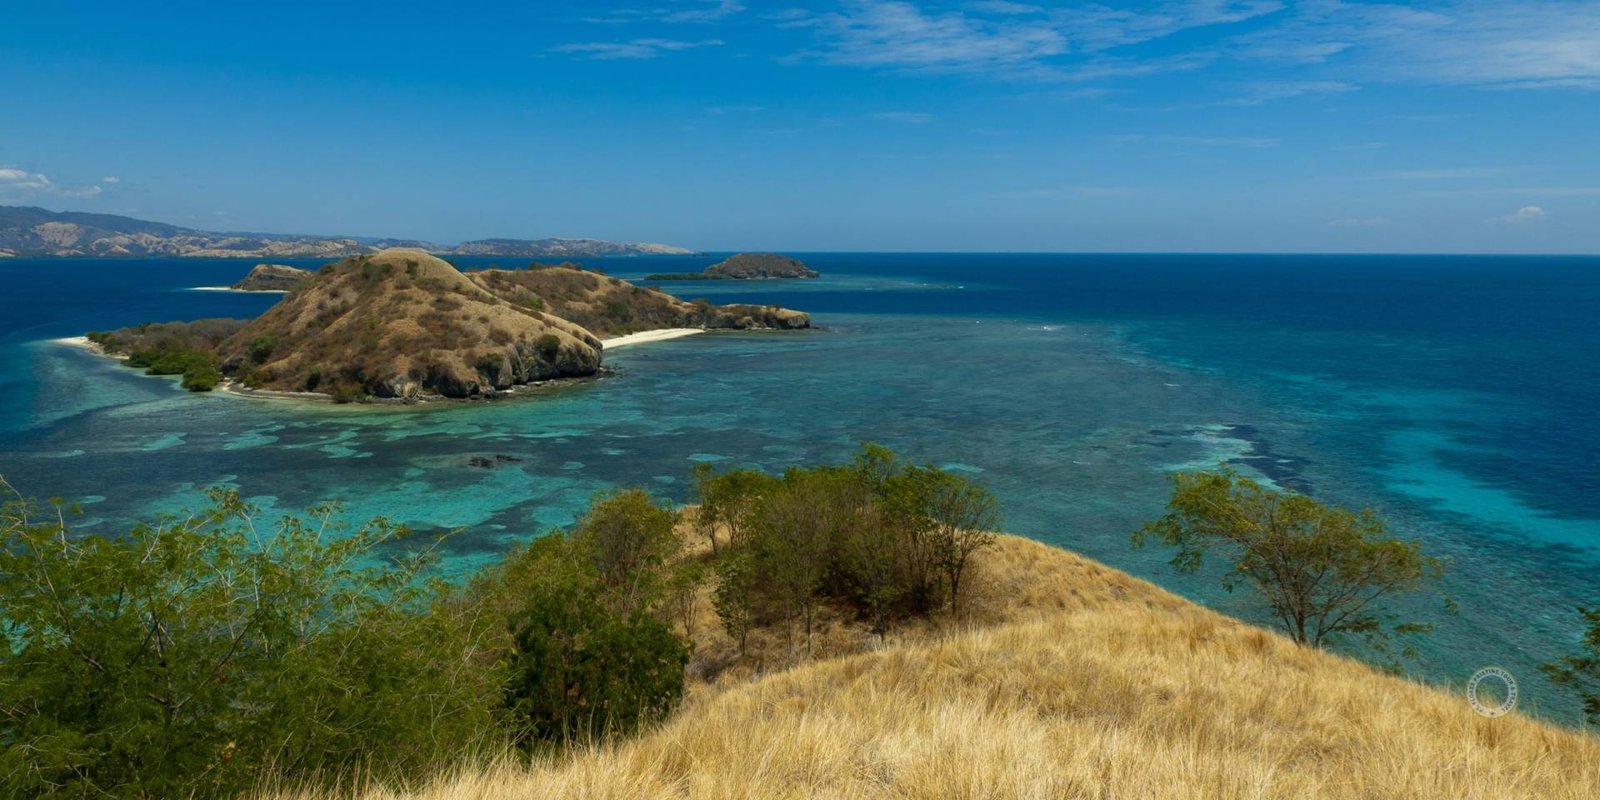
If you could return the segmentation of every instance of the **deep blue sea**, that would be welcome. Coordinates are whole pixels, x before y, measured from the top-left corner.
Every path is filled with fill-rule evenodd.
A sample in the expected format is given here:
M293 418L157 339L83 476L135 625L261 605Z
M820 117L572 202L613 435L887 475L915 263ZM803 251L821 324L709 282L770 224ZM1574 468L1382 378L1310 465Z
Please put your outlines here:
M296 511L318 500L342 500L353 519L381 515L421 528L465 528L450 544L450 568L462 571L575 516L593 490L624 483L686 501L688 472L699 461L775 469L843 458L863 439L983 478L1002 498L1010 531L1075 549L1235 615L1260 619L1252 596L1219 591L1215 574L1174 575L1160 550L1130 550L1128 533L1161 510L1170 471L1229 462L1275 482L1341 504L1379 508L1397 530L1452 561L1442 587L1461 607L1449 616L1431 599L1409 609L1439 626L1411 670L1420 678L1457 685L1487 663L1511 668L1540 712L1571 719L1575 705L1547 685L1535 665L1574 649L1581 629L1573 606L1600 601L1600 258L1358 256L797 254L825 275L817 281L666 284L684 297L777 303L813 312L817 331L711 334L609 352L615 375L516 401L403 408L314 406L181 392L175 384L45 340L142 322L260 314L277 297L190 291L237 280L252 264L237 260L0 260L0 472L25 493L83 501L89 531L199 502L202 487L227 483L274 511ZM700 269L718 256L590 260L619 277ZM515 456L491 469L472 465L474 455Z

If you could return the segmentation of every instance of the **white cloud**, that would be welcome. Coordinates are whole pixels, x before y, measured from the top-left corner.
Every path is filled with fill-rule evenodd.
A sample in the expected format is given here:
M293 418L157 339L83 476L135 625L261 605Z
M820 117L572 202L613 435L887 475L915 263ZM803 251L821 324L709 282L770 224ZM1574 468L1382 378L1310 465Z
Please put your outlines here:
M1043 13L1045 9L1041 6L1012 2L1008 0L980 0L970 4L974 10L1001 15L1030 15Z
M674 7L640 8L628 8L611 10L602 15L586 17L585 22L603 24L620 24L654 22L681 23L713 23L744 11L747 7L738 0L690 0L676 2ZM685 4L694 7L684 8Z
M1235 39L1236 51L1246 56L1305 64L1324 64L1353 72L1365 79L1470 85L1494 88L1600 88L1600 3L1568 0L1524 0L1515 3L1496 0L1437 0L1413 4L1351 3L1321 0L1297 5L1292 16L1279 25Z
M54 189L54 183L46 176L39 173L32 173L16 168L0 168L0 189L27 190L37 190L46 191Z
M725 43L717 39L690 41L653 38L641 38L623 42L578 43L559 46L553 50L557 52L584 56L592 60L651 59L669 52L675 52L704 47L719 46Z
M788 25L813 27L823 42L823 49L809 55L821 61L835 64L936 72L989 72L1018 73L1038 71L1044 59L1068 52L1068 38L1048 24L1038 21L990 20L958 12L926 13L912 3L895 0L847 0L840 12L809 16Z
M952 10L904 0L844 0L839 11L828 13L792 12L785 16L785 27L809 27L816 32L820 47L799 57L825 63L916 72L977 74L1008 80L1074 81L1109 80L1200 68L1215 61L1215 51L1185 49L1150 58L1112 51L1204 27L1239 23L1276 12L1284 6L1277 0L1160 0L1136 11L1096 4L1063 9L1003 0L975 0Z
M120 182L120 178L113 176L102 177L102 183L107 184L116 184Z
M104 191L101 185L91 185L79 187L61 187L43 173L34 173L18 168L0 167L0 192L19 193L36 193L75 198L94 198ZM106 182L115 184L116 178L108 178Z
M873 119L911 124L925 124L934 120L933 115L923 112L895 111L872 113Z
M1494 224L1523 225L1537 222L1549 216L1551 213L1539 206L1530 205L1520 208L1511 214L1490 218L1487 222Z

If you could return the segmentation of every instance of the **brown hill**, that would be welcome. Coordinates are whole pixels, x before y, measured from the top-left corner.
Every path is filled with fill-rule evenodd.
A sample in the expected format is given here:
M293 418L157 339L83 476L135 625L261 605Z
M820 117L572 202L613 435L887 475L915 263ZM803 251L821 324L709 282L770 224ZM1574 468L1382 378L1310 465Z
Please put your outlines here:
M494 270L464 274L445 261L417 250L392 249L331 263L294 286L280 303L251 322L211 321L146 325L91 337L109 354L129 356L131 365L151 367L154 374L184 374L186 387L205 391L225 374L252 389L332 395L336 400L492 396L518 386L546 380L594 375L601 365L602 337L660 328L792 329L809 327L809 315L776 307L691 303L572 265L516 271Z
M466 273L472 281L497 295L553 314L605 337L661 328L694 327L717 329L792 329L809 327L809 315L775 306L736 305L716 306L704 301L686 302L670 294L568 265L560 265L514 271L489 270Z
M329 264L314 278L218 347L225 373L238 374L251 386L277 390L364 394L382 398L412 398L432 394L453 397L480 396L535 381L593 374L599 368L601 343L594 335L567 321L493 295L438 258L416 251L394 249Z

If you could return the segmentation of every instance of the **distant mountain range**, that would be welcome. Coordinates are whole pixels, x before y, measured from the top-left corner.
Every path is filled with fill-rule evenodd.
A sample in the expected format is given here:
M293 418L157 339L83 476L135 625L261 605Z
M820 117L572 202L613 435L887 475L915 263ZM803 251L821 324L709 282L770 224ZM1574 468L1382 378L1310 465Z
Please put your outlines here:
M0 206L0 257L89 256L121 257L146 256L272 258L336 258L394 247L414 248L441 255L565 258L622 255L686 255L694 252L683 248L653 243L625 243L583 238L491 239L469 241L453 246L410 240L247 233L210 232L114 215L77 212L54 212L36 207Z

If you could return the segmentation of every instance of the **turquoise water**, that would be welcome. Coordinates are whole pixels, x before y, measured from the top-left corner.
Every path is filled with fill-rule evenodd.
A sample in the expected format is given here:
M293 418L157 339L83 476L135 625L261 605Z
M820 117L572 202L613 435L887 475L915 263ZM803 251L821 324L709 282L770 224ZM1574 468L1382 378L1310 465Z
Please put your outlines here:
M108 530L131 518L198 503L204 486L231 485L271 510L293 512L321 499L342 501L353 519L380 515L421 528L463 528L449 543L449 568L460 571L494 558L508 545L570 522L596 488L636 484L675 500L688 500L687 475L697 462L770 468L842 459L863 439L985 479L1003 500L1009 530L1083 552L1230 613L1256 619L1250 596L1221 593L1213 575L1175 576L1159 550L1131 551L1127 534L1161 509L1169 471L1231 462L1275 482L1344 504L1377 506L1401 532L1452 560L1444 587L1461 608L1451 617L1431 601L1412 609L1440 626L1412 668L1421 678L1458 684L1485 663L1509 667L1544 712L1569 719L1575 705L1546 685L1535 666L1573 648L1580 630L1573 605L1600 602L1600 492L1593 463L1599 452L1600 259L812 254L803 257L826 276L818 281L668 284L686 297L780 303L814 312L817 331L711 334L618 350L606 356L616 374L515 401L402 408L314 406L184 393L170 380L148 378L44 339L144 321L258 313L277 298L186 292L184 287L228 283L250 265L226 261L40 261L0 264L0 280L13 289L0 304L0 472L25 492L86 501L85 526ZM595 261L620 276L701 268L710 258Z

